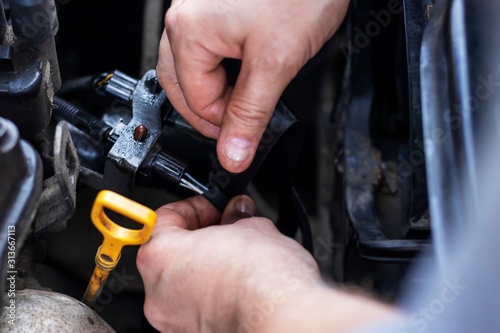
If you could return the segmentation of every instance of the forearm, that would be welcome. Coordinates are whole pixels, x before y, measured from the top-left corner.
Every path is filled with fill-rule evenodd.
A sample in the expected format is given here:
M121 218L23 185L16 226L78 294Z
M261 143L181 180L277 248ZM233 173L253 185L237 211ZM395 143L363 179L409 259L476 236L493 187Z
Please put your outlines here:
M241 316L238 332L255 332L259 333L270 332L314 332L321 333L350 332L356 329L390 320L396 320L402 315L394 308L363 296L342 291L322 285L317 285L309 290L305 290L282 295L281 299L277 298L278 293L267 300L261 299L250 304L246 313Z

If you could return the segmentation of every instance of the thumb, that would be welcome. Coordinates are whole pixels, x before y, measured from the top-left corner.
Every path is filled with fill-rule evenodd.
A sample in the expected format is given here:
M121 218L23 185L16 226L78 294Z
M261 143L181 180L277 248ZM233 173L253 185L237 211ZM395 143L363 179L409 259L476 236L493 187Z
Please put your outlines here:
M247 62L243 61L241 70L222 120L217 145L217 152L220 163L228 172L239 173L245 171L251 163L259 144L260 140L273 113L281 94L296 72L291 75L285 69L280 71L272 66L252 66Z
M254 203L252 199L245 195L240 195L231 199L228 203L222 215L221 221L220 225L231 224L242 219L251 217L255 216L257 211Z

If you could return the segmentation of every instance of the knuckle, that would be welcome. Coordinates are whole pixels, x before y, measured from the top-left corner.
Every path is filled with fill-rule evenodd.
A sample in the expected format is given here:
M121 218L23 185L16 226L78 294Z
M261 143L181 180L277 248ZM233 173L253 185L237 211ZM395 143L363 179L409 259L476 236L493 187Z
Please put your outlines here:
M266 229L269 230L277 231L275 224L269 219L265 218L260 221L259 220L260 224L261 227Z
M147 270L149 261L149 257L148 244L143 244L139 249L136 260L137 269L142 276Z
M259 68L263 71L270 72L274 72L283 73L289 71L290 68L293 67L294 59L290 57L288 53L275 53L271 56L260 57L256 65Z
M208 105L203 105L199 108L200 112L201 115L206 119L211 119L219 117L223 112L224 111L224 107L223 102L219 99L216 100L216 101Z
M156 305L150 298L146 298L144 305L144 314L147 319L153 327L160 327L161 323L158 316L157 306Z
M186 34L186 29L189 29L189 31L199 31L198 27L199 27L201 21L206 18L204 11L199 8L195 6L186 6L176 5L169 8L165 16L165 27L169 32L173 29L180 32L181 30L183 34Z
M146 295L146 299L144 303L143 311L146 318L151 325L159 331L164 332L179 332L176 317L179 317L180 315L177 311L170 306L166 306L165 299L159 295L155 294L156 295Z
M263 230L276 230L274 223L270 220L266 218L258 217L260 218L248 218L240 221L244 222L246 226L252 228L252 229Z
M284 76L288 79L292 79L301 67L307 60L306 57L300 57L301 52L296 50L296 47L290 45L285 49L280 49L278 50L273 47L269 48L253 60L252 67L256 70L271 75L268 73ZM303 48L298 49L302 50Z
M175 202L173 203L167 204L158 208L156 212L158 219L167 219L171 221L179 221L184 219L182 214L184 213L186 209L184 205L177 203L179 202Z
M210 138L215 139L217 139L218 135L219 125L215 125L199 117L196 117L191 120L190 124L203 135Z
M181 24L182 24L182 15L179 11L174 8L170 8L167 12L165 16L165 27L167 31L170 31Z
M194 114L201 119L214 125L220 125L220 119L224 111L223 101L217 100L209 104L200 100L189 101L189 108L192 112Z
M231 117L232 122L237 124L241 127L253 129L258 128L265 128L272 114L273 110L261 105L257 103L246 100L240 99L233 99L230 103L228 107L228 112Z

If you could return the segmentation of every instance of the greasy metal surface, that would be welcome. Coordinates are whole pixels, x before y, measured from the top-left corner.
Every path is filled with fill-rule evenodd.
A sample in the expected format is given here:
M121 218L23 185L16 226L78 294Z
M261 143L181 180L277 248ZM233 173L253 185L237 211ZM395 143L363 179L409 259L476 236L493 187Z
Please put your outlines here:
M159 85L156 79L156 72L152 70L145 74L143 78L139 81L134 91L132 100L133 116L131 120L119 137L107 156L104 173L107 188L122 194L127 194L130 190L135 181L135 176L137 171L151 149L154 145L161 133L161 107L167 98L164 90L158 89ZM147 133L141 142L134 140L135 129L140 125L147 127Z
M16 314L15 325L9 324L9 311L3 311L0 323L0 332L24 333L29 332L65 332L110 333L115 332L106 322L91 309L75 299L65 295L53 292L26 289L21 291L16 292Z
M42 170L40 158L32 146L26 142L19 139L19 132L13 123L0 117L0 182L2 189L0 192L0 261L0 290L4 290L8 268L7 263L8 251L7 247L8 237L8 231L15 227L15 235L16 249L20 249L28 233L36 211L41 191L42 175Z
M10 3L10 14L9 25L3 29L5 33L2 37L0 42L1 48L5 51L2 57L2 65L0 69L0 116L10 119L16 124L23 138L31 138L40 133L49 123L51 116L53 94L60 88L60 77L54 38L57 31L58 21L54 0L32 1L25 1L17 0Z
M41 196L34 227L35 234L52 230L59 230L64 227L67 220L73 216L76 204L76 188L80 165L76 149L74 145L66 122L61 122L57 125L54 140L53 162L54 164L55 175L43 181L43 191Z
M83 302L88 305L92 307L94 303L99 297L105 285L107 279L112 269L103 269L97 265L96 265L89 283L83 297ZM96 264L98 260L98 258L96 255Z
M47 41L56 36L59 26L57 15L55 0L28 1L24 0L10 0L9 6L12 18L12 24L14 32L17 38L23 41L32 44L39 44Z
M76 149L73 143L71 135L68 128L67 123L63 121L57 124L54 142L54 164L55 174L59 183L62 192L65 196L65 200L70 210L74 212L76 201L76 188L80 164Z

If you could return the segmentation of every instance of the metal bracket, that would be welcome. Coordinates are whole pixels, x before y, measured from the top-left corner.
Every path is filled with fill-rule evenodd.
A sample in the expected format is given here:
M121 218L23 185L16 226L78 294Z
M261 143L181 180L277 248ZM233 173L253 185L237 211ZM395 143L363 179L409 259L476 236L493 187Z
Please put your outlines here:
M79 173L80 164L76 149L72 140L67 123L63 121L57 125L54 142L54 167L56 176L62 193L65 194L65 200L70 210L74 212L76 199L76 186Z
M133 93L132 100L133 117L114 144L107 156L104 171L104 178L106 182L106 188L110 189L122 194L127 195L130 191L135 181L135 176L137 171L149 152L155 144L161 133L161 108L167 98L165 93L160 87L156 77L156 71L150 69L138 83ZM141 140L135 140L134 135L136 128L141 125L148 130Z
M79 174L80 164L76 149L72 140L67 123L63 121L57 124L54 139L54 165L55 175L43 181L43 189L35 221L34 230L36 235L43 231L64 228L66 221L73 216L76 205L76 187ZM63 201L66 205L60 205Z

